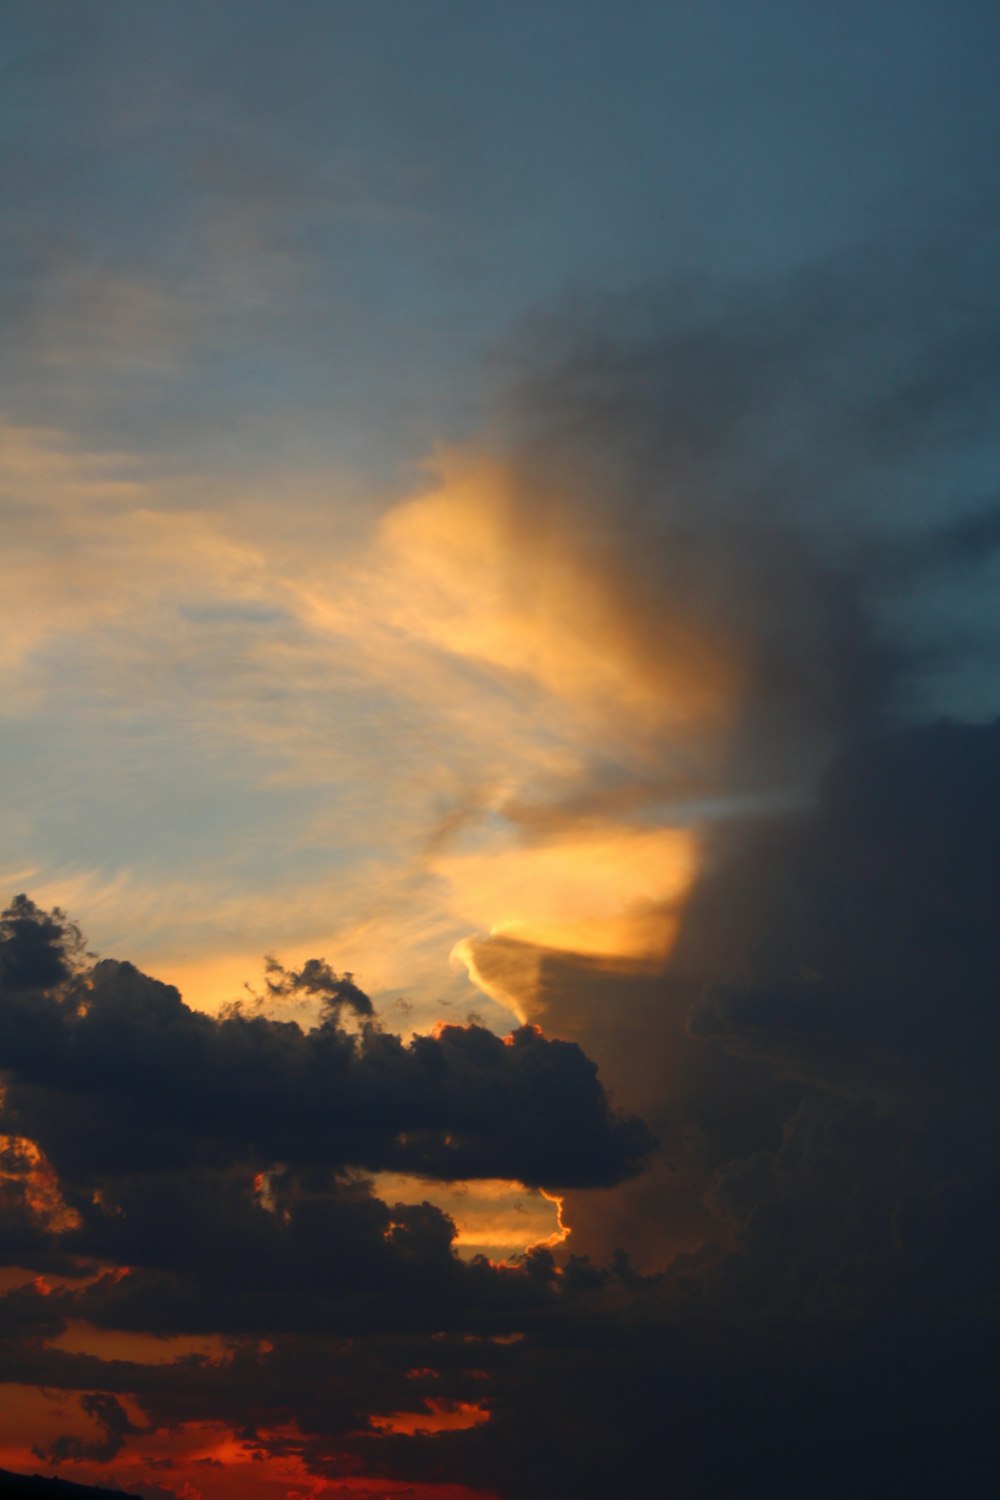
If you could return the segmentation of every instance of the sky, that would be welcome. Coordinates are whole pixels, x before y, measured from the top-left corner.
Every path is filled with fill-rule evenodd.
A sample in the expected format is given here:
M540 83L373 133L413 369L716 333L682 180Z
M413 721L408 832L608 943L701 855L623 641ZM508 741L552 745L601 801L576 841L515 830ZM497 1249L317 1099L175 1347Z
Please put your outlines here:
M166 1500L676 1496L975 1495L988 1484L1000 1209L995 1088L1000 716L1000 364L997 12L986 0L768 1L522 0L218 0L8 0L1 19L0 606L0 907L0 1464Z

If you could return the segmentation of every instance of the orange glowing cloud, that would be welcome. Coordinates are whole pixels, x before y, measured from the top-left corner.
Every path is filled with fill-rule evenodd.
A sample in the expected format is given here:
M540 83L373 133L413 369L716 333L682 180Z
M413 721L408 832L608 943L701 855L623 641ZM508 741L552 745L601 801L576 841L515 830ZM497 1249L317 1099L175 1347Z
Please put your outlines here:
M23 1137L8 1134L0 1136L0 1197L21 1205L51 1233L61 1234L80 1227L80 1215L64 1202L58 1178L44 1155L35 1143Z
M561 1219L562 1200L543 1191L525 1187L520 1183L496 1179L479 1180L466 1183L437 1182L394 1173L379 1173L374 1180L375 1193L385 1202L430 1203L449 1216L456 1225L455 1249L464 1259L482 1254L497 1262L508 1260L540 1245L553 1246L563 1242L570 1232Z
M719 743L738 708L740 666L733 646L644 581L640 549L613 533L598 508L554 492L532 493L531 479L477 453L440 455L438 481L431 489L387 513L374 552L385 618L409 646L423 640L444 658L472 662L488 675L462 683L464 715L476 734L490 730L509 749L499 781L460 804L428 846L426 868L445 883L454 917L480 932L628 966L660 964L672 947L683 902L696 876L699 858L697 829L664 817L658 804L671 780L680 785L705 746ZM476 940L469 935L452 952L482 992L524 1017L523 995L487 982L475 961ZM603 797L584 797L595 759L614 766L620 782Z
M679 902L691 884L697 860L694 837L687 829L610 827L571 835L548 843L438 856L432 867L451 882L461 914L479 927L546 946L588 954L660 957L667 945L662 908Z
M385 1435L405 1435L432 1434L467 1430L486 1424L490 1419L490 1410L479 1403L451 1401L433 1397L425 1397L423 1410L414 1412L402 1411L380 1416L374 1415L368 1419L371 1427Z
M550 493L536 496L525 492L525 478L482 456L446 452L439 455L440 483L427 493L393 509L383 522L380 540L385 573L395 582L389 616L404 634L424 638L448 651L536 680L553 698L648 729L727 720L734 696L735 664L720 641L692 628L681 612L643 602L641 582L621 562L619 541L579 504Z
M148 1484L164 1486L187 1500L303 1500L313 1496L342 1500L384 1500L398 1496L413 1500L497 1500L493 1493L449 1483L427 1483L361 1474L355 1457L333 1452L322 1476L309 1466L300 1452L304 1440L296 1428L262 1429L257 1441L248 1440L222 1424L190 1422L139 1434L114 1458L112 1475L108 1463L75 1459L60 1464L60 1477L88 1485L109 1483L130 1492ZM0 1393L0 1466L23 1472L37 1471L40 1462L31 1445L43 1446L56 1430L87 1439L91 1425L80 1409L77 1391L52 1392L6 1384ZM450 1403L431 1398L424 1413L395 1413L373 1420L378 1434L456 1431L480 1425L490 1416L486 1408L473 1403ZM143 1425L143 1412L128 1396L119 1398L138 1428Z

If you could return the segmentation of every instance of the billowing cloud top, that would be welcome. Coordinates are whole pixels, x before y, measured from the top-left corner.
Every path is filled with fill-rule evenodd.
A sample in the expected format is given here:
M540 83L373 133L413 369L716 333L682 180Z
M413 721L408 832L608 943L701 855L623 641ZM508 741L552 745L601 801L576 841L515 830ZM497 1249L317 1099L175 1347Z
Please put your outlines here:
M219 1020L188 1009L175 990L113 960L74 969L65 945L67 927L20 897L5 915L0 1055L9 1074L7 1108L69 1183L141 1171L279 1162L296 1167L412 1171L439 1178L505 1177L557 1186L611 1183L638 1168L652 1141L640 1122L613 1114L591 1064L577 1045L545 1038L534 1028L522 1027L504 1041L482 1027L444 1026L436 1036L417 1036L407 1045L370 1021L370 1001L346 978L339 979L317 960L292 977L299 988L325 990L320 1024L304 1032L297 1023L235 1013ZM352 1030L342 1023L344 1012L362 1022Z

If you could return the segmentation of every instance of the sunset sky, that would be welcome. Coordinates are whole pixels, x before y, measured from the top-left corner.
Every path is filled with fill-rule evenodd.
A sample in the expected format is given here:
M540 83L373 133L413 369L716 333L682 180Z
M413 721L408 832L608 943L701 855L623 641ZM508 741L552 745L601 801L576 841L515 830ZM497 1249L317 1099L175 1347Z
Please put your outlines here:
M963 1500L992 1488L1000 1219L1000 1119L992 1065L1000 1039L1000 295L1000 14L992 0L601 0L7 0L1 13L0 708L0 1467L113 1486L148 1500L614 1500L618 1497Z

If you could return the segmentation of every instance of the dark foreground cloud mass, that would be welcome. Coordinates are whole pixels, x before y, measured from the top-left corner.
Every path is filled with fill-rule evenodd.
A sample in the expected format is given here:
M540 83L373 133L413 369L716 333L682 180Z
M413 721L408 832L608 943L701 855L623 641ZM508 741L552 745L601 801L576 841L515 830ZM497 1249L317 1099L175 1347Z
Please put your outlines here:
M591 1064L578 1047L521 1027L505 1043L484 1027L445 1026L437 1036L417 1037L408 1045L370 1022L355 1033L340 1023L342 1008L365 1017L371 1009L366 996L314 959L305 971L325 995L323 1018L315 1029L237 1012L219 1021L187 1008L174 988L150 979L128 964L105 960L74 973L62 944L64 925L58 914L42 915L21 897L2 919L9 948L0 1044L11 1079L7 1098L25 1133L40 1144L62 1178L71 1183L107 1174L281 1163L322 1168L415 1171L445 1180L500 1176L558 1187L613 1182L637 1168L651 1143L642 1124L613 1115Z

